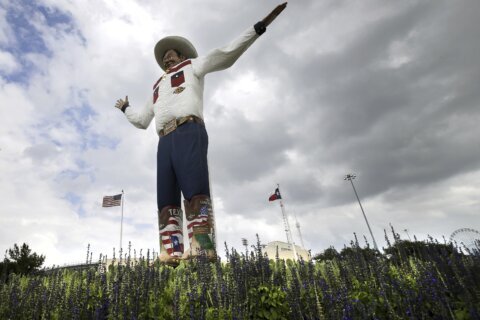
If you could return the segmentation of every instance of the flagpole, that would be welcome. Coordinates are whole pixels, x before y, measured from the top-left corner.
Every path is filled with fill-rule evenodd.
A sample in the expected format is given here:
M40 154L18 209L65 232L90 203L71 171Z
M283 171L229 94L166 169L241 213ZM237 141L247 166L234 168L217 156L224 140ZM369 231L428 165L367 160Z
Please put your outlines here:
M285 209L283 203L282 198L280 198L280 206L281 208L284 221L286 234L287 236L287 240L288 244L292 246L293 250L294 258L296 260L298 260L298 256L296 251L295 244L292 237L288 220L288 217L285 211ZM279 184L277 184L277 187L279 191Z
M120 251L122 248L122 242L123 226L123 216L124 200L124 190L122 190L121 208L121 220L120 237Z

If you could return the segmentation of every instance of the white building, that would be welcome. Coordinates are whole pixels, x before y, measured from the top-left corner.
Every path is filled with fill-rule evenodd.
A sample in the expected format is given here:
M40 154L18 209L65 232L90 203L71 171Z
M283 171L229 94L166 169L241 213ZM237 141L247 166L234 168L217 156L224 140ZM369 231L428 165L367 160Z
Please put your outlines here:
M274 241L268 243L265 248L264 251L270 259L276 259L277 249L278 247L278 253L279 259L287 260L288 259L294 260L294 254L292 246L285 242L279 241ZM311 259L308 251L302 248L295 244L295 248L298 256L302 258L303 260L308 261Z

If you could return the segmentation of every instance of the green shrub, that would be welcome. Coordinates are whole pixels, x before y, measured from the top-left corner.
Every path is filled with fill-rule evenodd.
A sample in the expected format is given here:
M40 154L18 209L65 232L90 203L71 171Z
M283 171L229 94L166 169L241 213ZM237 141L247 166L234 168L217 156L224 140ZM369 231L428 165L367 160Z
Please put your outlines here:
M261 286L259 287L250 289L248 299L249 297L249 315L250 319L286 320L289 310L285 300L287 294L278 287L269 288L266 286Z

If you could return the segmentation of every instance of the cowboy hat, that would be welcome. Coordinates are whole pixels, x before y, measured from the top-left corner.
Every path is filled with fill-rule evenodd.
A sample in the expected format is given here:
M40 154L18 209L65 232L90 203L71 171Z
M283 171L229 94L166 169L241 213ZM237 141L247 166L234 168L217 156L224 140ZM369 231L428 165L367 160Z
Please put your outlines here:
M198 57L198 54L194 46L185 38L178 36L168 36L158 41L154 48L154 52L156 60L160 67L165 71L165 67L163 61L163 57L168 50L174 49L181 53L185 58L190 59Z

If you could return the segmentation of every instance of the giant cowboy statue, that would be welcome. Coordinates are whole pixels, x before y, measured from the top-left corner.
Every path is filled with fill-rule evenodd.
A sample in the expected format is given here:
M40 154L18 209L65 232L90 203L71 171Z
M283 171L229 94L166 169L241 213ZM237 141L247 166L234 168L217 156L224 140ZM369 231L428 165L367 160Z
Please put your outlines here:
M155 58L164 73L154 85L152 95L143 109L135 110L129 105L128 97L117 100L115 107L121 110L135 127L146 130L154 117L159 140L157 155L157 199L160 242L160 262L176 266L180 259L187 259L204 253L212 260L216 259L215 226L210 193L207 159L208 138L203 118L203 101L204 79L206 74L228 68L237 60L256 39L266 31L266 27L286 8L286 2L277 7L266 17L248 29L228 45L214 50L204 56L198 56L196 49L187 39L177 36L169 36L159 40L154 49ZM181 208L181 193L183 193L190 249L184 252L183 215Z

